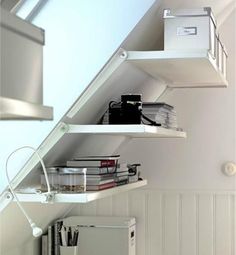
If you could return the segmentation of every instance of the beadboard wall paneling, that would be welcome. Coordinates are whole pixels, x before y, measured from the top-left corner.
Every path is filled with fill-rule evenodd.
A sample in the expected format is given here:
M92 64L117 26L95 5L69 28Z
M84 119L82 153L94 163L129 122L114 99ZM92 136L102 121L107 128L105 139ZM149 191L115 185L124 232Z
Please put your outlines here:
M215 212L215 255L219 255L223 254L230 255L232 250L232 245L231 241L233 236L233 232L231 232L231 223L233 226L233 223L231 217L231 202L232 200L230 196L224 195L219 195L215 197L215 204L214 202L215 208L214 210Z
M92 202L88 204L75 206L72 210L69 215L127 216L134 216L137 220L137 255L236 255L236 192L220 191L198 191L175 191L137 190Z
M180 207L180 215L181 229L180 238L181 236L180 243L180 248L181 254L186 255L198 255L197 246L197 234L198 230L197 221L198 216L197 215L197 196L194 194L182 194L184 195L179 195L181 196ZM187 242L183 242L183 240L188 240ZM191 224L188 223L191 222Z

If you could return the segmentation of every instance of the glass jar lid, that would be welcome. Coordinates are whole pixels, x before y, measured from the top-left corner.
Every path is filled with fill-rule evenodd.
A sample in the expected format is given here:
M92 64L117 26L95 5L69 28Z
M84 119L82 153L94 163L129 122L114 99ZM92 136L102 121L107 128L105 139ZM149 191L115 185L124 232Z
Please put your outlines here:
M64 168L59 168L59 174L86 174L87 168L72 168L62 167Z
M56 167L48 167L50 168L46 168L46 172L49 174L58 174L58 168ZM41 170L41 173L44 174L43 170Z

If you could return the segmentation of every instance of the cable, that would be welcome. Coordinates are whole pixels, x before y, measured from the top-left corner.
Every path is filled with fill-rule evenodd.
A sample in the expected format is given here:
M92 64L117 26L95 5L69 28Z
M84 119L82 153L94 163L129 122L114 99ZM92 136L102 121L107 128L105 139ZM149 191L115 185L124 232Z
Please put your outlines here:
M161 126L161 124L156 122L156 121L151 120L151 119L146 116L141 112L140 112L143 119L144 119L150 122L149 126L150 125L157 126Z
M48 176L46 170L45 165L41 157L37 151L37 150L30 146L24 146L15 150L11 153L10 154L7 159L6 162L5 168L6 174L7 179L10 190L14 197L16 201L18 206L28 221L33 231L33 235L34 237L38 237L42 235L42 229L36 226L36 225L28 215L27 213L21 204L11 184L11 183L8 172L8 163L11 157L18 151L24 149L29 149L33 150L35 154L38 158L42 166L45 177L46 182L49 194L51 191L49 183Z
M121 105L122 102L112 101L110 101L109 104L109 108L108 109L112 107L113 103L115 105Z

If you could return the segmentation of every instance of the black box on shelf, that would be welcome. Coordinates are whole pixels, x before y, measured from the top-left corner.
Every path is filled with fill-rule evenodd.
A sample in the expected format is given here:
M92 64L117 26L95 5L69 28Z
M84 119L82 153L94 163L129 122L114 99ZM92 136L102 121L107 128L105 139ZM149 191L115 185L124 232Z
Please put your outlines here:
M141 124L141 116L142 106L141 95L122 95L121 98L121 102L117 103L115 102L111 102L109 106L109 124Z

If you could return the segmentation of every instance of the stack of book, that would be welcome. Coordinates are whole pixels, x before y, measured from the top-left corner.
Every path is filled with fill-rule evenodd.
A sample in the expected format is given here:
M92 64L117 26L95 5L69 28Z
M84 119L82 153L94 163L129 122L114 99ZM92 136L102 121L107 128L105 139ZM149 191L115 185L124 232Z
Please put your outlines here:
M63 222L62 220L58 220L53 223L53 224L48 226L48 232L42 236L41 249L41 254L44 255L60 255L60 251L59 249L61 240L60 239L60 231L63 224Z
M160 124L161 127L175 130L178 129L177 120L177 115L175 110L173 106L170 105L165 103L147 102L143 102L142 105L142 111L143 115L144 115L153 121L159 124ZM109 124L109 113L110 112L106 111L101 121L102 124L105 125ZM145 124L150 125L150 122L146 121L143 117L142 120L144 125Z
M143 114L157 123L161 124L161 128L162 127L170 129L175 129L175 131L178 127L177 120L177 115L175 110L174 107L165 103L152 103L144 102L142 106L142 112Z
M66 162L66 166L72 168L87 168L86 175L86 191L98 191L114 187L120 185L128 183L128 168L123 166L119 165L118 161L120 157L121 156L117 155L113 156L100 156L82 157L73 159Z

